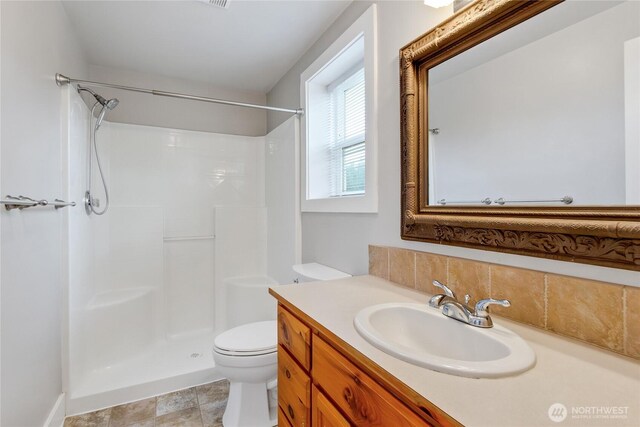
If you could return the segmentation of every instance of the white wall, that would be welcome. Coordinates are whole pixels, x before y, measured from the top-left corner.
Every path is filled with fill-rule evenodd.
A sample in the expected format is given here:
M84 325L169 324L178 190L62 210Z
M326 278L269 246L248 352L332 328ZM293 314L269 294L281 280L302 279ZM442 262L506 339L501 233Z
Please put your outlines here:
M228 134L254 136L261 136L266 134L266 112L262 110L238 107L156 96L134 92L103 88L94 88L97 92L107 98L117 97L120 101L118 107L109 114L109 120L115 122ZM210 84L162 76L160 72L156 75L128 70L91 65L89 69L89 80L159 90L244 102L262 105L266 104L266 96L259 92L233 90L215 87ZM84 98L93 102L89 96ZM69 72L62 70L63 75ZM69 73L70 77L76 77Z
M625 62L624 78L625 82L625 161L626 200L627 204L640 204L640 122L637 117L640 117L640 82L640 37L625 42L624 52Z
M61 338L63 286L62 272L63 220L64 211L50 208L35 208L30 210L6 212L3 208L0 214L2 231L1 248L1 400L2 414L0 422L3 426L37 426L43 424L62 389L61 360ZM81 78L86 76L86 67L64 11L59 2L43 2L1 1L1 10L1 149L1 194L23 195L51 199L62 196L64 188L61 164L61 90L54 82L54 74L62 69Z
M366 274L368 267L367 244L377 244L408 248L502 264L621 283L640 285L640 276L635 272L544 259L417 242L400 240L400 146L399 73L398 52L400 48L425 32L452 13L452 7L433 9L424 5L422 1L394 2L380 1L378 5L378 37L379 41L378 64L378 77L379 205L379 214L355 214L305 213L302 217L302 253L304 262L317 261L353 274ZM267 99L270 104L293 105L299 99L300 75L371 3L367 2L354 2L303 56L269 93ZM269 113L268 128L273 129L287 117Z
M435 166L435 176L430 187L432 200L479 200L489 197L493 200L502 197L508 200L541 200L558 199L566 195L573 196L573 205L625 205L624 70L624 42L640 34L640 3L629 2L610 9L451 77L447 76L429 86L429 128L440 128L439 135L430 135L430 170ZM500 46L502 39L516 36L513 32L545 25L547 13L561 14L574 12L569 1L535 18L522 27L516 27L471 50L469 54L481 47Z

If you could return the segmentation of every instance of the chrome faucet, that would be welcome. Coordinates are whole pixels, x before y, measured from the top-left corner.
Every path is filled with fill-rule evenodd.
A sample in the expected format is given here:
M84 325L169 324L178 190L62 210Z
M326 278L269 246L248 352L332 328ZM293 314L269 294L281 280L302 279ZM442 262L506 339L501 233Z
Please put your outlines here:
M437 294L432 296L429 301L429 306L436 308L440 308L443 303L447 301L458 301L453 291L448 287L437 280L433 280L433 285L443 290L444 294Z
M433 284L443 290L445 294L437 294L430 298L429 305L435 308L441 308L443 315L476 327L489 328L493 326L492 320L489 314L489 305L500 305L504 307L510 307L510 301L505 299L501 300L490 298L480 300L475 305L474 310L469 307L470 296L467 294L463 303L457 300L454 293L445 285L434 279Z

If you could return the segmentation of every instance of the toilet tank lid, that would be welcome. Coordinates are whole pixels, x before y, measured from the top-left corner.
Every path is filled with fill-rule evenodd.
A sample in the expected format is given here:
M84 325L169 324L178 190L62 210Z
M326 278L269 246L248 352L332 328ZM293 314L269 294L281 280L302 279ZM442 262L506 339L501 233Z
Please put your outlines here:
M217 336L214 341L214 346L218 349L235 352L252 352L273 349L277 346L277 322L274 320L251 323L239 326L226 331Z
M330 280L352 277L352 275L322 264L317 263L313 263L297 264L293 266L293 270L297 273L310 279L319 281Z

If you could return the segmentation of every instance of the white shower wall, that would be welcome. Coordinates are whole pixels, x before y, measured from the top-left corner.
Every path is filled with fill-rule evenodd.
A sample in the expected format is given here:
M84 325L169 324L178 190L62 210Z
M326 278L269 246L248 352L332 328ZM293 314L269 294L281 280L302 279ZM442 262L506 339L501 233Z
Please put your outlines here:
M292 271L292 265L301 263L301 235L300 210L299 165L300 147L299 134L300 120L295 116L284 122L266 136L265 170L266 176L265 198L267 209L267 274L280 283L284 284L291 283L297 275Z
M82 204L86 183L89 129L87 108L74 91L69 91L68 142L69 198L79 204L69 211L68 364L68 412L74 413L155 393L169 385L156 383L160 379L201 371L205 376L183 378L184 387L195 381L211 380L215 375L210 354L214 336L226 328L228 307L224 285L226 278L237 276L265 276L267 272L267 208L265 204L265 137L236 136L104 122L98 133L98 149L110 192L110 208L104 216L87 215ZM102 209L105 201L95 163L93 164L93 194L100 199ZM122 387L140 386L134 392L122 394ZM169 387L178 388L181 383L174 380Z

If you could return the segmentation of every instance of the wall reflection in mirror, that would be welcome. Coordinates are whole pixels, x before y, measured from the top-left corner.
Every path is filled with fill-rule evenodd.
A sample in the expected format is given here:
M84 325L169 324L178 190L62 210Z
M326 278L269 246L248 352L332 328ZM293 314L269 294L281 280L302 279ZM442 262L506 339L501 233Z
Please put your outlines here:
M640 2L584 1L566 1L517 26L429 70L428 108L429 205L528 206L575 206L640 205Z

